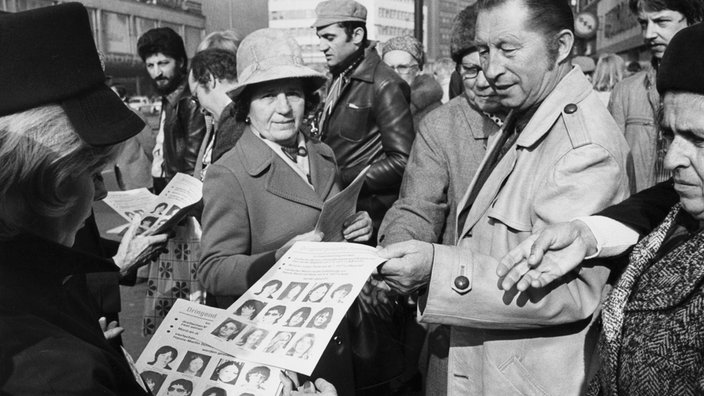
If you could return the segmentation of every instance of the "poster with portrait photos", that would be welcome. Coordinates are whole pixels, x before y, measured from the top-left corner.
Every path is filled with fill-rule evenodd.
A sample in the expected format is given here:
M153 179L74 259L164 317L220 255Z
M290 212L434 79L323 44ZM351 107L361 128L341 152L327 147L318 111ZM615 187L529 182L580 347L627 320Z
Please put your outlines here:
M198 335L202 341L226 353L252 361L287 369L308 375L312 372L340 322L355 299L369 276L384 259L377 256L375 248L362 244L330 242L297 242L270 270L233 304L213 319L212 323Z
M135 364L146 385L149 386L155 396L185 395L196 396L237 396L242 395L271 396L278 395L280 390L280 370L273 367L241 359L204 344L199 339L198 334L210 325L222 310L179 299L170 311ZM231 335L240 325L235 321L223 323L219 327L218 333Z
M110 191L103 200L106 204L127 221L131 222L135 215L141 216L140 225L137 231L137 235L151 235L165 232L172 228L189 213L190 209L202 199L202 182L196 178L183 173L177 173L158 196L151 193L146 188L124 191ZM126 230L130 223L126 223L106 232L119 234Z

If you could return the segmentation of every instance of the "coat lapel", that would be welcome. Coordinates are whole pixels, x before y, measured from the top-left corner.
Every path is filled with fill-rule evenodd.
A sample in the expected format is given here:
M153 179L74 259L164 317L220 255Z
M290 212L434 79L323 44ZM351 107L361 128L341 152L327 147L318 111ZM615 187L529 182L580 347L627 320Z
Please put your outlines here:
M482 217L494 201L504 183L515 167L517 156L517 149L515 143L499 162L493 170L482 187L471 206L461 233L458 234L458 241L464 237L468 232ZM463 207L467 204L468 194L472 187L469 188L463 199ZM487 165L484 161L481 166L482 168ZM472 185L474 184L475 180L473 180Z
M562 80L548 97L542 103L523 130L515 143L496 166L480 191L471 207L461 233L457 234L458 238L457 242L464 237L486 212L493 203L505 182L515 167L518 155L518 148L529 148L538 143L551 129L561 114L564 105L571 103L580 103L591 91L588 81L578 69L574 68ZM489 136L490 143L479 170L475 173L475 177L460 203L459 208L464 208L467 204L469 193L473 188L480 170L485 166L488 153L492 150L492 146L497 142L500 132ZM511 111L504 125L511 125L510 119L515 115ZM456 212L460 215L461 209Z
M471 136L476 140L481 140L488 139L491 135L496 133L500 129L496 124L483 114L480 110L473 108L466 96L462 98L469 104L466 106L458 106L458 107L466 121L466 125L470 127Z
M272 194L287 200L315 208L322 209L323 199L319 194L301 179L299 175L265 143L260 139L248 128L241 138L243 144L238 144L244 165L250 175L254 177L265 177L265 189ZM316 160L311 159L311 169L316 162L315 167L324 168L321 155L315 154Z
M306 144L309 154L309 159L311 176L311 180L316 192L319 197L324 200L328 197L336 179L336 167L332 150L320 143L314 143L309 140Z

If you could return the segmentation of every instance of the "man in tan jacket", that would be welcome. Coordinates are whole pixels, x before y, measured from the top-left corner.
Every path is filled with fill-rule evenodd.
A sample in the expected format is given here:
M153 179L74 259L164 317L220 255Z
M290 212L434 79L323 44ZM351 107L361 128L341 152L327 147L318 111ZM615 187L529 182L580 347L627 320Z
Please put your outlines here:
M597 266L582 269L579 275L548 289L503 292L499 287L496 266L505 253L530 235L533 230L583 214L593 213L628 196L626 169L628 147L619 129L581 71L572 67L568 59L574 41L572 12L565 1L479 0L476 40L484 73L499 95L501 104L511 110L502 130L490 137L486 155L458 207L454 221L458 231L456 247L412 241L388 246L379 253L390 259L378 270L392 290L405 293L428 287L419 304L422 321L452 325L447 394L452 395L580 394L595 363L594 322L609 273L608 268Z

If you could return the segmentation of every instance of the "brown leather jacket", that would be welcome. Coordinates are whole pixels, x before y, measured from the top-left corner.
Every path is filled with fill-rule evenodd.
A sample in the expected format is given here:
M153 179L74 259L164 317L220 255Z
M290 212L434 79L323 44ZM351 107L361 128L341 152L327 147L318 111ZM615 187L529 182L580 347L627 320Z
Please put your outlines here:
M205 134L205 118L200 110L200 106L191 100L191 94L186 81L167 97L164 106L165 115L163 153L164 159L163 168L166 179L170 180L176 173L180 172L193 175L199 149Z
M344 187L348 185L366 165L373 164L367 175L365 185L359 197L358 209L368 211L377 229L384 214L397 198L406 163L415 137L412 116L410 110L410 88L394 71L383 64L372 42L365 51L364 58L350 76L350 82L342 88L342 93L326 122L321 128L324 132L323 141L334 150Z

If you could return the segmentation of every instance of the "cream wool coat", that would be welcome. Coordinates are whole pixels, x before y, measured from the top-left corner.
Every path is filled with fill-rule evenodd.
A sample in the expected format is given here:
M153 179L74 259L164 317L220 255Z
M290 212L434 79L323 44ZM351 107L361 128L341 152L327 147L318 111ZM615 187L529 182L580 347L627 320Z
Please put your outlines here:
M499 260L533 232L546 225L593 213L626 198L629 190L626 169L628 147L622 133L580 70L573 69L543 102L512 147L492 172L472 206L455 246L435 245L434 261L427 299L421 299L422 321L452 325L448 380L448 395L576 395L583 392L587 378L594 369L598 326L592 322L599 312L600 302L610 271L607 267L585 265L582 269L555 286L519 294L500 291L495 271ZM464 294L453 289L453 281L459 275L466 275L472 288ZM497 134L490 138L490 147L496 141ZM466 193L459 207L464 207L467 197Z

